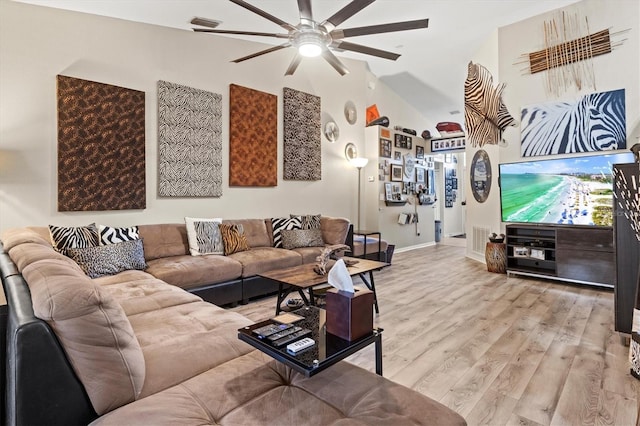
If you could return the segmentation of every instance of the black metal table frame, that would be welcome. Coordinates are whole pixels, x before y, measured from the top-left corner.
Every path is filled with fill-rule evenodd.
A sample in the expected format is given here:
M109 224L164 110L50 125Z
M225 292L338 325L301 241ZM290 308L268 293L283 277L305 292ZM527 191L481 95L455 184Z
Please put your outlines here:
M329 358L317 363L314 367L308 368L297 361L294 355L291 355L284 351L279 350L258 339L243 333L238 332L238 338L278 361L305 375L306 377L310 377L322 371L373 343L375 344L375 371L377 375L383 376L382 353L382 328L376 328L371 335L362 338L358 340L352 345Z
M367 249L367 237L377 235L378 237L378 244L377 261L381 261L380 257L381 255L381 232L379 231L358 230L354 230L353 233L354 237L356 235L363 236L363 253L362 257L366 259Z
M278 280L278 292L276 306L276 316L281 312L281 305L285 298L293 291L297 290L306 306L315 306L315 297L313 291L313 286L308 287L309 297L305 296L304 288L295 286ZM372 291L374 295L374 303L375 313L379 315L379 310L377 297L373 275L373 270L369 270L369 279L366 278L366 272L360 273L357 274L368 289ZM324 286L329 285L326 283L322 283L317 286L323 285Z

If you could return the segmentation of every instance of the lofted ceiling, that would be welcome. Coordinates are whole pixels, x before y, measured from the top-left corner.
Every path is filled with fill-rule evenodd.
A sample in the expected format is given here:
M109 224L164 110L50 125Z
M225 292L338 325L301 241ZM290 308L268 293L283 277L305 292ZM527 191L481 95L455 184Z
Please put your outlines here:
M467 63L497 28L574 3L579 0L377 0L338 27L347 28L394 22L429 18L429 28L425 29L348 38L352 42L402 54L396 62L355 53L341 52L336 55L366 61L372 73L434 123L442 121L464 122L463 109L463 89ZM193 26L189 22L196 16L222 21L217 29L268 32L282 32L278 25L226 0L15 0L26 3L59 8L182 29L190 31ZM294 25L298 23L299 17L296 0L247 0L248 2L277 17ZM311 0L314 18L321 21L347 5L351 0ZM260 37L242 36L241 38L267 44L281 44L283 40ZM334 78L341 77L327 64L327 74ZM238 65L251 66L261 60L256 58ZM289 63L282 63L282 74L286 69ZM218 35L202 34L203 37L222 37ZM254 52L238 52L240 56Z

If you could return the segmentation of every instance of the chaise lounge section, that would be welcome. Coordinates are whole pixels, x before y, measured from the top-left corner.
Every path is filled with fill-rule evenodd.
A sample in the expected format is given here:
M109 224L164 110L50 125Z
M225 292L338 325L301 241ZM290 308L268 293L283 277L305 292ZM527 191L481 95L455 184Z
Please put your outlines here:
M97 425L188 424L326 424L349 422L364 424L465 424L464 419L451 410L416 392L343 361L310 379L300 375L237 339L237 329L251 323L247 318L204 301L196 295L144 271L130 270L92 279L71 259L55 250L36 228L3 234L0 255L0 269L8 303L6 424L93 424Z

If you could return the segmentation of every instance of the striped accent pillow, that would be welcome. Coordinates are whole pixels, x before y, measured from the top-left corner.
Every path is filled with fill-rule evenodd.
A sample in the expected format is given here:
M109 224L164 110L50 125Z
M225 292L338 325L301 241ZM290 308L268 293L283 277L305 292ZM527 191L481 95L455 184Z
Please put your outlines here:
M132 241L140 239L139 234L138 226L129 227L123 228L116 228L103 225L99 225L100 245L105 245L117 243L121 242Z
M224 246L222 237L219 226L222 222L222 218L197 218L185 217L190 254L194 256L212 254L220 255L224 254Z
M230 224L220 224L219 226L224 245L224 255L229 255L235 253L249 250L250 248L246 239L242 225Z
M74 248L79 248L94 247L99 245L99 240L98 229L94 222L89 225L80 227L65 227L49 225L49 228L52 244L55 250L63 254L67 255L67 249Z
M290 218L296 218L300 219L302 230L316 229L320 229L321 225L321 214L313 215L296 215L290 214Z
M273 218L271 219L273 231L273 235L274 247L279 248L283 248L282 237L282 230L287 230L302 229L302 225L300 217L296 216L288 219L286 218Z

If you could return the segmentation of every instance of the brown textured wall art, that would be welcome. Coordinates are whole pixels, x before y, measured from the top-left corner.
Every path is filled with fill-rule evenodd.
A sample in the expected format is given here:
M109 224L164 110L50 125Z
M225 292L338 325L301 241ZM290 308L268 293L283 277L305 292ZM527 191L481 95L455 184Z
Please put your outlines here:
M306 181L321 180L321 102L320 97L285 87L283 93L284 136L283 169L283 180L301 180Z
M58 109L58 211L91 211L137 209L144 209L146 205L145 178L145 92L59 75L57 79Z
M230 84L230 123L229 186L247 186L268 187L277 185L277 96L237 85Z

